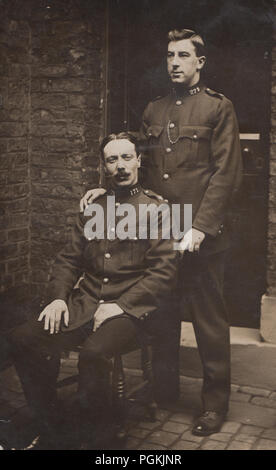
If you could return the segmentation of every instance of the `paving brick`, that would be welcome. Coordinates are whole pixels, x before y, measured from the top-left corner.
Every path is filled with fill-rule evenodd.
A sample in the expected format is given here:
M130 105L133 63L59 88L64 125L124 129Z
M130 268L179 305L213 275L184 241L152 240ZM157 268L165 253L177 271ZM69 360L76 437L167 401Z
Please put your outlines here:
M23 392L17 393L19 392L8 390L10 389L5 389L3 388L1 392L1 400L5 400L6 402L10 402L15 401L18 399L24 399L24 395Z
M71 358L69 359L76 360L77 362L79 355L79 353L74 351L70 351L69 357Z
M252 397L251 403L256 405L269 408L273 408L276 409L276 401L269 398L259 397L254 397L253 399Z
M226 421L223 425L221 429L221 432L228 433L236 433L241 426L241 424L236 422L228 421Z
M25 396L20 396L12 400L9 400L9 403L12 407L16 409L19 408L26 406L26 401L24 397Z
M187 431L182 435L182 439L184 440L200 443L204 438L205 437L196 436L191 433L191 431Z
M65 368L76 368L77 366L77 362L79 362L75 359L73 359L69 358L71 359L66 359L62 365Z
M264 428L256 426L246 425L242 425L241 429L240 430L241 433L250 436L259 436L264 430Z
M223 450L226 448L227 444L228 443L220 442L213 440L209 439L209 440L205 442L201 445L200 450Z
M169 411L162 409L157 409L156 414L156 419L160 420L158 421L163 421L169 417L170 413Z
M230 401L243 402L249 402L250 398L251 400L251 395L245 394L239 392L235 393L231 393Z
M231 392L238 392L240 388L240 385L232 384L231 385Z
M173 450L195 450L199 448L199 443L182 440L180 440L174 444L170 449Z
M140 439L144 438L149 434L149 430L148 429L134 428L132 429L130 429L128 433L129 435L130 436L136 438L140 438Z
M158 420L154 422L148 421L140 421L138 426L144 429L152 430L160 426L161 425L161 421L158 421Z
M245 442L241 442L234 440L227 448L227 450L250 450L252 445Z
M259 427L268 428L275 426L276 416L275 417L276 412L275 410L261 406L258 406L251 403L232 402L230 408L228 416L231 421L239 422L245 425L255 426Z
M245 442L249 444L253 444L257 439L257 436L254 436L242 433L239 433L235 436L235 440L242 442Z
M241 393L250 394L256 396L268 397L271 393L271 391L259 388L247 386L242 386L240 387L240 391Z
M126 443L125 446L126 449L133 450L137 449L138 445L139 446L141 441L137 439L133 438L129 438Z
M255 450L276 450L276 442L272 440L264 439L260 439L260 440L255 448L257 449Z
M230 433L218 432L220 433L216 433L212 434L212 439L222 442L229 442L232 436L232 434Z
M189 424L193 423L194 419L194 417L187 413L181 412L182 413L177 413L173 414L170 418L170 421L173 421L181 423Z
M147 441L149 442L158 444L163 445L167 447L171 445L177 438L177 436L173 433L162 431L154 431L147 437Z
M200 378L191 377L185 376L181 376L180 379L180 383L181 387L183 387L193 385L201 385L202 383L202 379Z
M188 424L173 422L174 421L169 421L163 425L162 430L178 434L181 434L188 429L189 429L189 425Z
M267 430L262 434L263 439L264 438L271 439L273 440L276 440L276 428L271 429Z
M156 444L152 443L143 443L142 445L137 448L140 450L167 450L167 448L161 445Z

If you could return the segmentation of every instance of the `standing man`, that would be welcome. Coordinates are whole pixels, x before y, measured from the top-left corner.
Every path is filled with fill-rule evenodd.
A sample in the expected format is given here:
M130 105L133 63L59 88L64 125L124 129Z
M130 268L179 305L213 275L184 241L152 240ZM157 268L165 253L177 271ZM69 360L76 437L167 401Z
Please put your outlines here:
M11 332L9 338L16 368L20 378L28 404L33 411L39 426L39 437L35 441L36 447L52 449L56 444L55 440L60 431L57 421L56 382L59 370L59 356L61 351L82 345L78 366L79 370L78 407L70 411L81 427L81 439L88 440L89 446L95 446L107 432L110 406L109 374L110 370L110 360L114 355L128 352L140 342L141 333L145 332L158 338L156 349L162 341L162 335L167 337L174 319L168 300L176 278L178 253L173 250L173 240L161 238L162 220L160 216L157 220L157 236L153 239L147 238L139 239L140 215L140 206L146 210L148 204L157 210L161 202L153 192L143 190L138 181L138 169L140 165L140 156L135 138L128 133L112 134L104 139L101 148L104 165L110 184L108 193L100 198L96 206L99 211L98 223L104 222L103 232L97 226L96 238L91 225L92 210L78 216L69 241L56 259L48 289L48 298L45 308L34 318ZM118 228L127 205L136 214L128 220L128 230L134 235L120 238ZM109 195L121 210L119 215L109 217ZM78 288L74 287L79 279Z
M230 391L230 351L229 324L223 296L223 282L225 254L230 242L225 220L228 208L240 185L242 176L242 169L238 125L232 103L226 97L206 87L200 76L206 61L204 42L198 34L191 30L171 30L168 35L168 45L167 66L172 88L168 95L162 98L158 98L149 103L144 112L142 121L141 134L145 146L144 169L144 186L158 192L171 203L192 204L193 212L193 227L181 240L181 250L185 252L180 270L180 285L179 290L180 312L189 310L193 324L203 368L203 386L202 390L203 412L194 424L193 431L195 435L205 436L219 431L225 419L228 410Z

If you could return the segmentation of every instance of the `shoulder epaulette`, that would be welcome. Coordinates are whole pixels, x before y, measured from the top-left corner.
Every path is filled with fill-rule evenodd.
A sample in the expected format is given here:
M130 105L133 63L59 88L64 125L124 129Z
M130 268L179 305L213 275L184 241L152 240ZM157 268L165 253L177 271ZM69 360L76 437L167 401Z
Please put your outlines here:
M164 201L164 198L160 195L151 190L147 189L143 189L144 194L159 201Z
M219 98L219 99L223 99L224 95L221 93L215 91L209 88L206 88L205 91L208 95Z

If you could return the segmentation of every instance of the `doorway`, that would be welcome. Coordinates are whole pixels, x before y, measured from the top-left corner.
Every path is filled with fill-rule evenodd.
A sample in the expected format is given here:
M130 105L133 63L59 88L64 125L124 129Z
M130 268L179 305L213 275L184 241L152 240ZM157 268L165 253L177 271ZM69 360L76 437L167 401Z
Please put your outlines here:
M228 256L225 277L225 296L228 307L231 325L259 328L261 295L265 293L268 174L269 155L270 89L271 63L270 57L273 19L272 2L259 0L142 0L135 2L124 0L109 0L109 27L107 127L108 132L117 132L123 129L135 131L139 129L142 113L148 102L158 96L163 96L167 93L168 81L166 70L166 43L167 32L171 29L184 27L198 31L204 38L208 46L208 58L203 77L209 87L226 95L233 103L238 117L244 168L244 177L243 186L238 204L228 215L232 229L233 244Z

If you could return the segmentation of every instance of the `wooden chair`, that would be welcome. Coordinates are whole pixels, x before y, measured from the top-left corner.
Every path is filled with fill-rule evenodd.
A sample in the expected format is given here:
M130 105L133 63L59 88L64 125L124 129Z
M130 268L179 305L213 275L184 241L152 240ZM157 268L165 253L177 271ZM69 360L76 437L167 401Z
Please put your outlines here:
M143 407L146 418L152 421L156 420L157 405L154 399L153 392L153 378L150 349L150 344L148 338L144 338L141 348L141 360L142 380L138 385L134 386L127 390L125 372L124 372L122 355L116 355L113 360L113 366L111 382L112 392L112 397L113 415L116 428L115 438L120 441L125 439L127 435L126 428L126 421L131 409L133 405ZM78 373L58 381L57 387L60 388L78 382ZM81 346L76 349L77 353L81 350Z
M147 418L151 421L155 421L156 417L157 405L154 399L153 388L153 379L152 366L150 354L150 345L145 342L141 347L141 362L142 378L141 382L127 390L126 386L125 375L122 356L120 355L115 356L114 361L112 377L112 399L115 415L115 420L118 428L117 431L117 439L124 439L126 436L126 420L132 405L138 405L143 407Z

